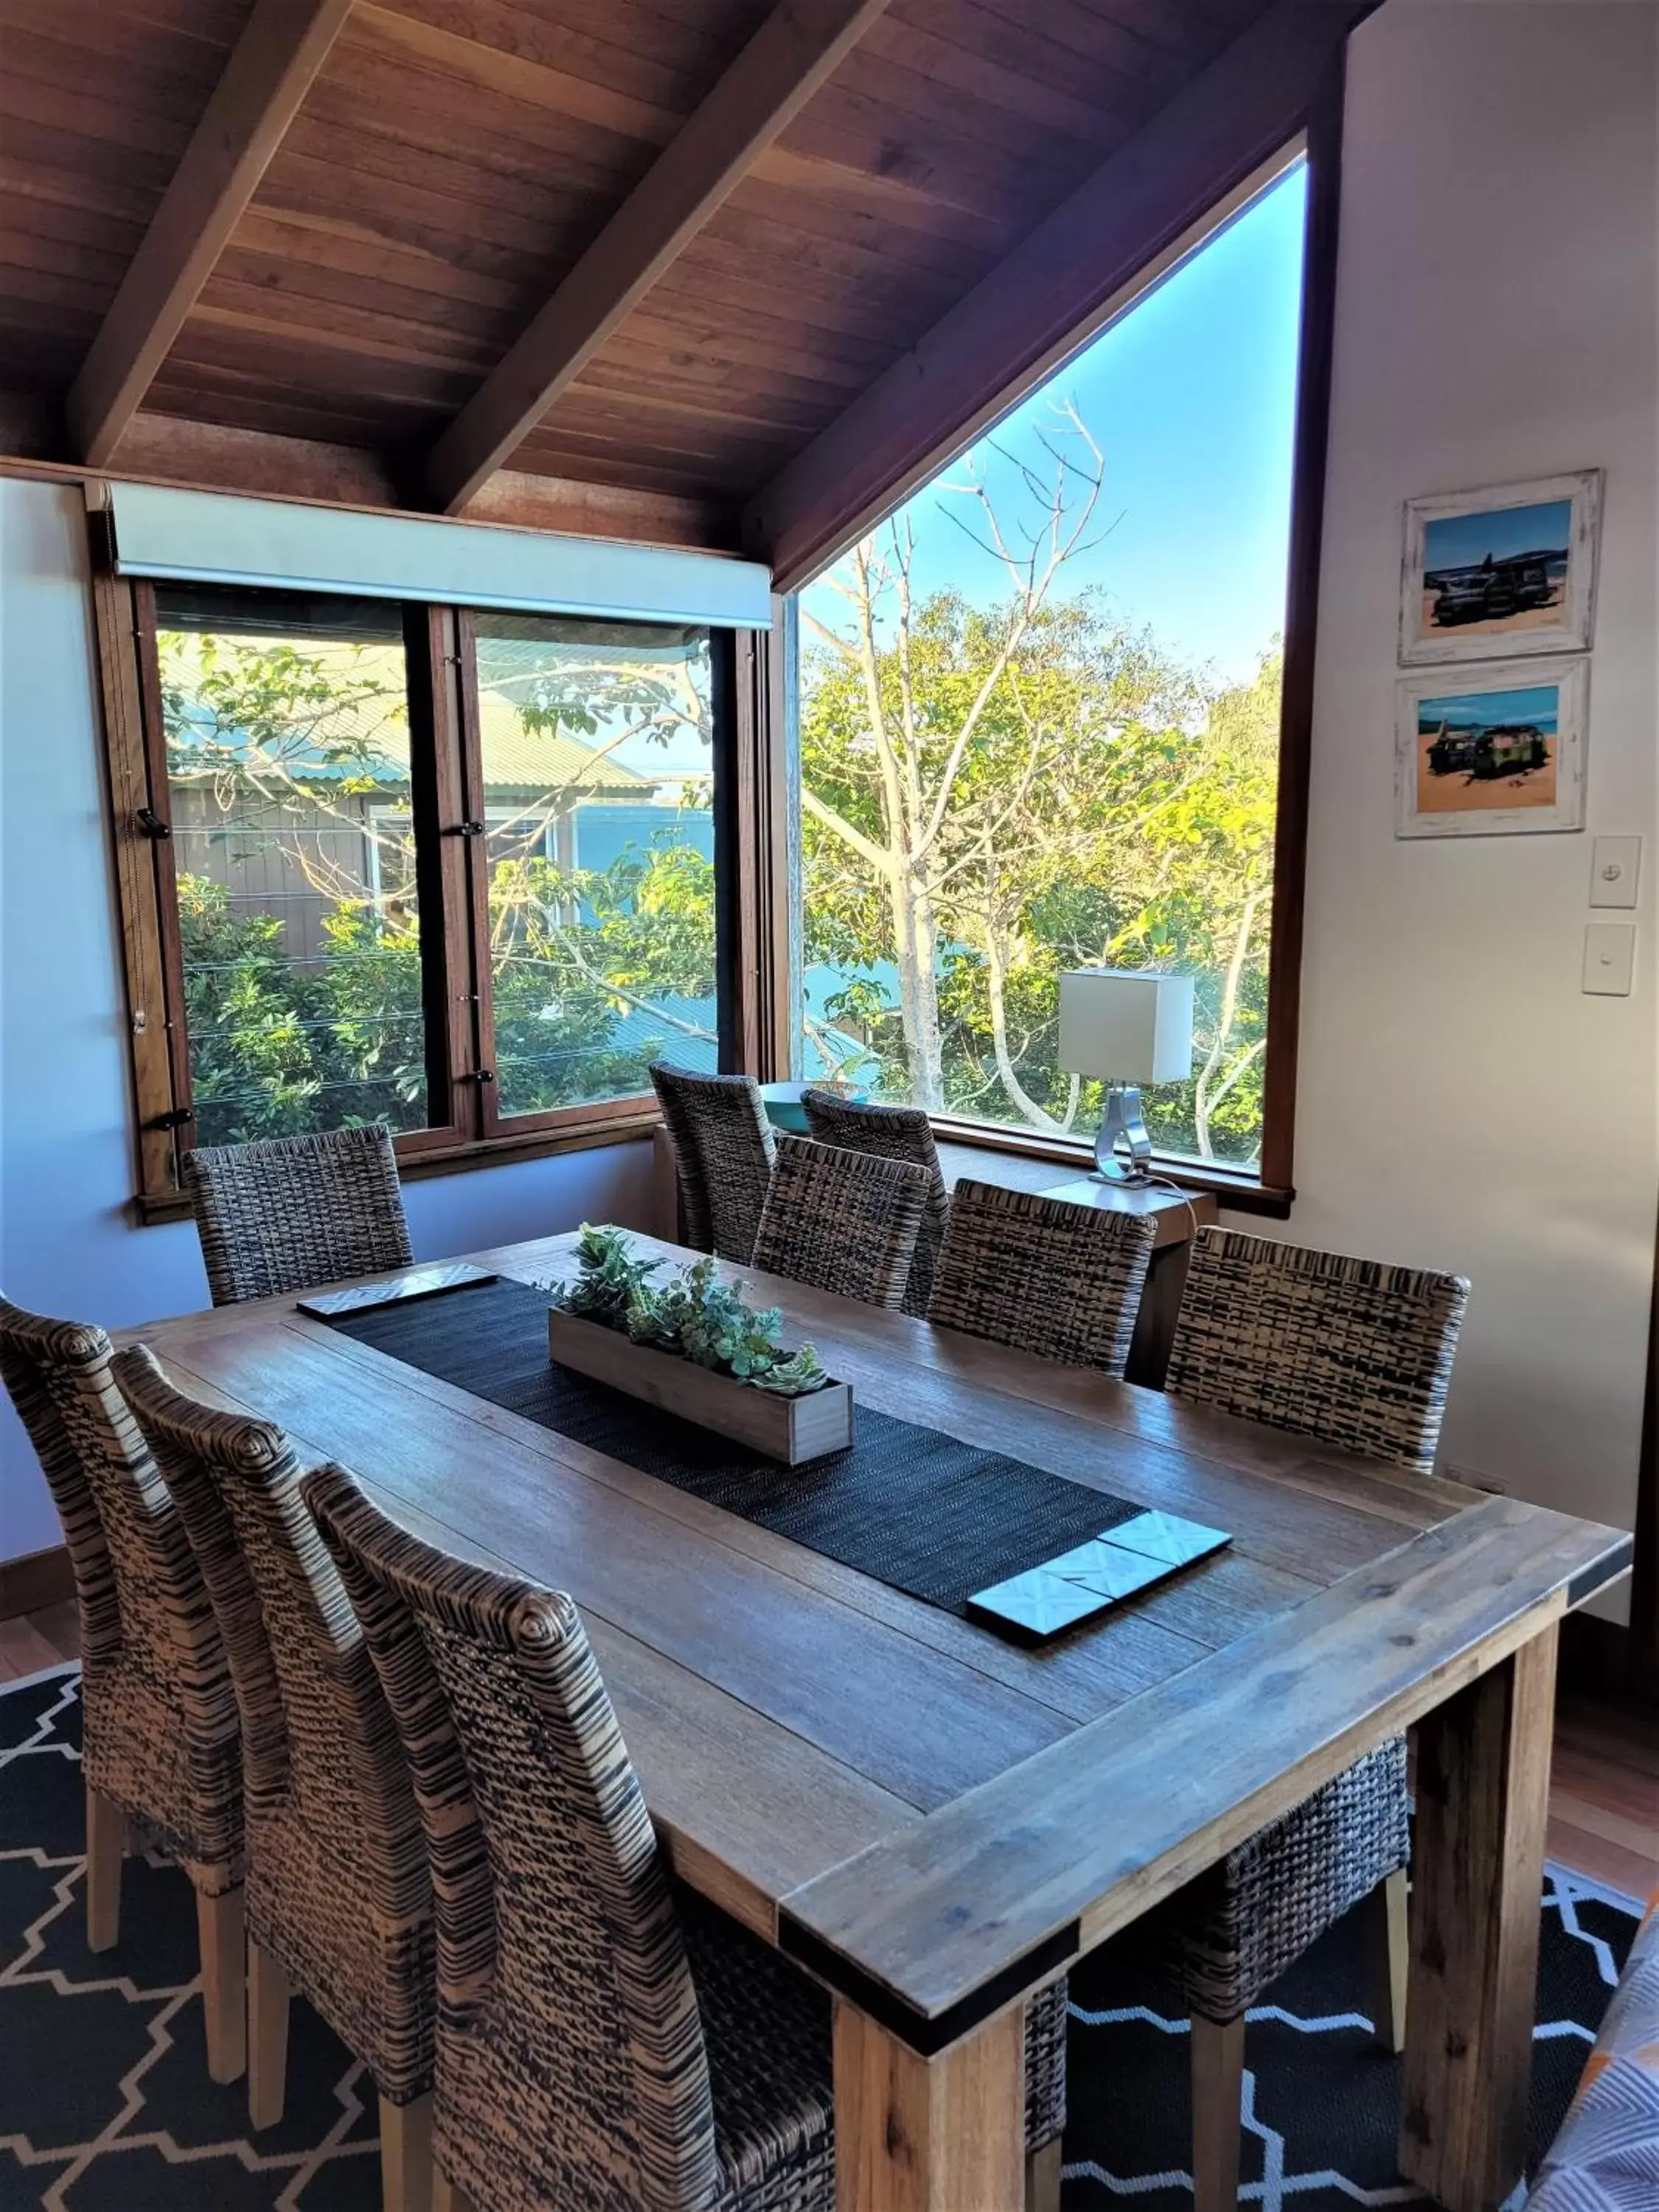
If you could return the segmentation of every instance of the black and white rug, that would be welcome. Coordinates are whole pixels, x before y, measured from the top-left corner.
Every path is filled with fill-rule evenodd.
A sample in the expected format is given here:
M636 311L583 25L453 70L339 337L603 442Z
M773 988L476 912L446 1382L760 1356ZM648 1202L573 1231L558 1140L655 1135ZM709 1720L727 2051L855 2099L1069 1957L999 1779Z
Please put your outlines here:
M374 2212L380 2200L374 2094L361 2069L301 2002L293 2008L287 2114L280 2126L248 2140L244 2084L218 2088L207 2079L196 1984L194 1900L183 1875L157 1861L130 1860L125 1875L121 1945L96 1958L85 1949L78 1674L71 1668L0 1689L0 2212L38 2205L51 2212ZM1285 1978L1250 2021L1243 2200L1267 2212L1344 2212L1419 2202L1394 2167L1399 2065L1379 2051L1361 2012L1366 1984L1355 1937L1340 1927ZM1184 2212L1190 2205L1186 2032L1117 1953L1088 1960L1073 1976L1066 2212L1100 2212L1115 2199L1132 2198L1147 2212ZM1546 1889L1531 2122L1535 2157L1558 2126L1637 1925L1633 1907L1577 1877L1552 1869Z

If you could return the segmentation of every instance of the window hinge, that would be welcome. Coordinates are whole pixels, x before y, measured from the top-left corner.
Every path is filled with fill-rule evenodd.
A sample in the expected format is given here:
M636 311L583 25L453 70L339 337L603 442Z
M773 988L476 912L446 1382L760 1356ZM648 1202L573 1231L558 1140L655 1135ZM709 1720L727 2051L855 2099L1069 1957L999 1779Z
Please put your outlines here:
M159 842L171 838L171 826L161 818L152 808L144 806L136 810L135 819L143 834L152 840Z
M154 1118L145 1125L149 1129L168 1132L193 1122L196 1118L192 1108L172 1109Z
M482 821L467 820L448 827L443 834L469 837L480 836L485 833L485 825Z
M482 1085L493 1084L495 1079L494 1069L480 1068L464 1076L461 1079L467 1082L475 1083Z

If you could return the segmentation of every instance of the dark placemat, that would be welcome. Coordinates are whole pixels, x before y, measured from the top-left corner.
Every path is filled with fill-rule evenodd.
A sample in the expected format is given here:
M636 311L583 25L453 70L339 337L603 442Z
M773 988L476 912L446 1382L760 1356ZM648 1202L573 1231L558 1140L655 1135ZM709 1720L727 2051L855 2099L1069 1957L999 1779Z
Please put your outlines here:
M502 1279L413 1304L393 1304L331 1318L329 1324L359 1341L926 1601L962 1614L969 1595L1030 1568L1127 1519L1139 1509L1109 1495L855 1402L852 1448L795 1469L551 1363L547 1347L547 1295L524 1283Z

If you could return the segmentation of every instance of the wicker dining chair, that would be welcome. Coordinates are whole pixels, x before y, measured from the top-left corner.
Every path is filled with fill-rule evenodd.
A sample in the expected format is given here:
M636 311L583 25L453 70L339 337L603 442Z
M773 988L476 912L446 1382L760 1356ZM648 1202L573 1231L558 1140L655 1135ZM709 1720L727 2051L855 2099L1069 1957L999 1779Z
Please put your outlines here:
M391 1135L378 1125L227 1146L194 1149L185 1154L180 1181L193 1206L212 1302L217 1307L409 1266L411 1252Z
M303 1492L362 1620L405 1748L430 1846L436 1920L438 1998L434 2120L435 2212L540 2212L552 2205L598 2212L831 2212L835 2199L830 1999L775 1950L672 1880L578 1611L569 1598L445 1556L386 1518L337 1466L307 1475ZM1065 1984L1060 1982L1028 2011L1028 2142L1052 2172L1064 2113Z
M224 1648L184 1525L113 1376L111 1340L98 1328L36 1316L0 1297L0 1374L40 1460L62 1523L80 1620L87 1849L87 1942L96 1953L118 1942L124 1851L131 1826L180 1863L196 1893L209 2073L216 2082L235 2081L244 2071L243 1802L238 1713Z
M250 2121L256 2130L273 2126L283 2115L289 1994L297 1990L366 2068L379 2094L383 2198L387 2212L426 2212L431 2192L431 2076L434 1993L430 1883L425 1844L406 1764L361 1627L299 1492L300 1470L286 1436L267 1422L201 1406L171 1386L146 1346L118 1354L116 1376L173 1493L201 1564L228 1653L243 1728L246 1815Z
M914 1163L927 1170L929 1181L925 1212L901 1310L915 1316L927 1315L951 1207L929 1115L921 1109L850 1101L829 1090L808 1089L801 1099L811 1136L823 1144Z
M674 1156L687 1239L692 1247L740 1265L750 1261L774 1157L775 1141L756 1081L750 1076L699 1073L658 1060L648 1070L661 1108Z
M1156 1230L1151 1216L1097 1208L1020 1190L964 1181L957 1185L927 1317L929 1322L1066 1364L1098 1368L1115 1379L1124 1375Z
M893 1310L901 1307L928 1200L927 1170L915 1164L821 1144L812 1139L787 1134L780 1137L751 1260L756 1267L809 1285Z
M1165 1382L1167 1394L1425 1474L1431 1471L1469 1285L1456 1276L1395 1267L1208 1226L1195 1237ZM1176 1899L1170 1925L1192 2025L1196 2212L1231 2212L1237 2201L1245 2014L1267 1984L1351 1908L1365 1901L1376 1975L1375 2017L1380 2039L1396 2052L1403 2047L1406 1996L1406 1899L1409 1850L1407 1746L1402 1737L1382 1745L1287 1815L1230 1854Z

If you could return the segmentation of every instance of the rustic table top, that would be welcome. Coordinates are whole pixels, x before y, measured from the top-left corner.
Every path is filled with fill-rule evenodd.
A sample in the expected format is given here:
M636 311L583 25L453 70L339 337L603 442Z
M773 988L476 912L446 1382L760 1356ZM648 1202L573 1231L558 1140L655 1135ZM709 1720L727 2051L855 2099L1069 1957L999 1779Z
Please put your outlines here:
M339 1458L406 1525L447 1547L570 1592L581 1609L652 1811L683 1878L796 1956L919 2050L940 2047L1064 1960L1127 1923L1354 1759L1493 1668L1629 1564L1630 1538L1589 1522L1328 1450L1318 1444L757 1273L753 1287L866 1403L1115 1493L1232 1531L1233 1546L1046 1650L1025 1650L379 1353L298 1311L289 1297L137 1328L184 1388L283 1424L303 1456ZM569 1236L468 1255L507 1275L547 1282L569 1271Z

